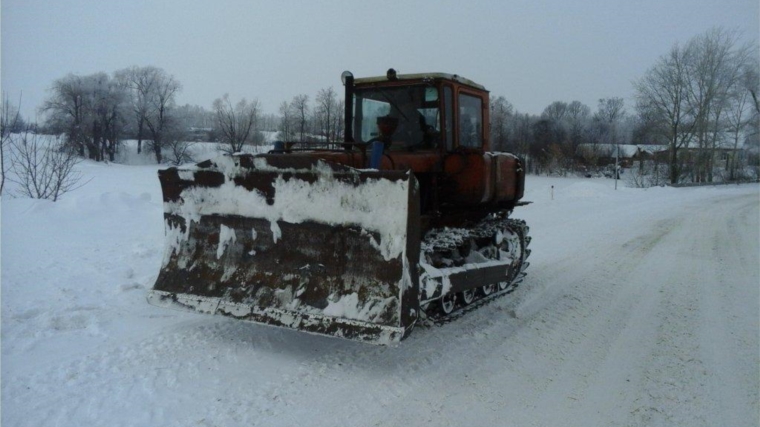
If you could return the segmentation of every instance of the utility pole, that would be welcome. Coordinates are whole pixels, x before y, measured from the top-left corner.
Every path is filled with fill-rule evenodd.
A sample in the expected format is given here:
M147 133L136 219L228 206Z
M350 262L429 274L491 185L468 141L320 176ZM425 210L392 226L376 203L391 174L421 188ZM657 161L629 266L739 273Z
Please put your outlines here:
M598 117L610 125L611 141L615 148L615 168L614 172L615 176L615 190L617 190L619 174L619 144L616 135L616 123L625 113L623 109L624 102L622 98L599 99L599 106Z
M616 137L616 131L615 133L616 127L614 121L612 124L612 135L616 150L615 163L615 168L614 172L615 176L615 190L617 190L619 174L619 144Z

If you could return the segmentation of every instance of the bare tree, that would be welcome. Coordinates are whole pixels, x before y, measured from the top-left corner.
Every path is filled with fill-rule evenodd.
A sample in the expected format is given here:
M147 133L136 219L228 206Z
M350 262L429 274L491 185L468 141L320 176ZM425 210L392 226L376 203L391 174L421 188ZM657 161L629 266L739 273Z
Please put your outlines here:
M114 72L115 78L128 88L129 92L129 104L131 111L133 120L135 120L138 141L137 152L141 154L142 148L142 143L145 136L146 126L146 121L150 110L151 100L157 87L159 80L166 74L162 69L151 66L141 67L134 66Z
M675 44L668 55L660 57L658 61L647 73L644 77L634 83L639 114L650 118L650 122L657 122L655 128L660 129L668 143L668 163L670 184L677 184L681 174L678 156L678 150L687 145L691 138L694 124L691 118L691 110L687 100L687 85L686 65L690 58L692 52Z
M552 128L552 123L549 119L543 118L531 124L531 141L529 147L529 155L534 162L533 169L538 175L543 170L548 169L552 162L552 154L550 148L554 140Z
M254 100L249 103L243 98L234 107L227 93L221 98L216 99L213 104L216 126L223 143L227 144L224 150L230 153L241 152L244 146L252 141L255 134L258 133L258 126L260 110L258 101Z
M530 163L529 151L530 143L532 140L532 131L535 118L528 114L520 114L519 112L515 112L511 121L510 129L510 133L512 136L511 148L513 153L523 157Z
M42 104L41 111L48 113L47 125L57 133L65 133L67 137L66 143L76 150L81 157L85 157L88 144L85 123L87 119L89 98L84 80L81 76L70 74L62 78L54 81L50 90L51 96Z
M62 195L79 187L81 176L74 168L80 159L71 148L57 138L53 144L46 143L36 134L26 132L11 140L11 169L13 173L9 180L19 185L19 194L29 197L57 201Z
M280 133L280 138L286 141L290 141L294 139L295 129L295 112L290 103L283 101L279 108L280 120L278 129Z
M508 150L510 141L510 130L509 125L514 113L514 108L512 104L501 95L491 100L490 107L490 136L492 149L499 151Z
M299 132L299 141L306 141L306 131L308 124L309 111L308 96L302 94L294 97L290 105L294 112L298 130Z
M337 114L338 106L335 90L331 87L320 90L317 95L316 100L317 104L315 112L315 116L319 131L325 138L327 142L335 140L335 132L333 120L335 114Z
M551 104L545 108L542 114L542 118L548 119L555 123L561 123L564 119L568 111L568 104L564 102L560 101L556 101Z
M728 166L729 180L734 180L737 176L736 172L738 157L738 149L742 134L744 130L751 122L751 117L748 113L751 93L745 90L739 90L731 96L733 101L729 107L726 119L727 125L727 129L730 133L733 144L733 154L730 158L730 162Z
M165 148L167 148L169 153L168 159L173 165L177 165L195 161L189 149L196 143L183 139L181 133L172 133L174 134L167 135L165 139Z
M733 180L738 178L737 168L739 167L739 143L755 138L760 129L757 129L758 118L760 118L760 109L757 104L757 90L760 83L757 70L760 66L758 59L749 55L741 65L739 81L731 87L729 99L730 100L726 116L726 129L732 140L732 153L728 166L728 179Z
M181 85L174 77L159 69L155 79L155 84L148 99L148 112L145 118L145 124L148 128L152 138L151 145L156 157L157 163L162 163L162 149L166 138L171 134L176 123L172 110L175 104L175 96L181 89Z
M2 104L0 104L0 185L0 195L2 194L6 178L6 169L5 152L10 146L12 132L17 132L19 125L22 121L19 108L11 104L7 94L3 94L2 99Z
M745 132L744 145L748 152L748 163L752 165L755 169L754 174L756 178L760 173L760 102L758 102L758 95L760 92L760 58L756 55L748 61L742 81L742 85L750 94L752 98L752 107L748 125Z
M119 138L122 132L124 104L127 99L126 88L103 72L85 76L69 75L54 82L49 97L42 106L42 110L48 114L47 123L50 128L66 135L66 143L75 149L79 155L98 161L105 160L106 154L110 160L114 159Z
M94 99L92 103L93 109L93 132L92 136L95 145L99 147L100 152L97 158L103 161L107 155L110 161L114 161L125 122L125 113L128 96L127 88L117 80L110 78L103 72L98 78L93 93Z
M559 159L562 161L551 161L552 169L561 168L564 174L566 168L570 166L568 160L572 159L574 155L570 144L567 120L568 104L560 101L555 101L544 109L540 119L547 121L550 143L552 145L556 145L556 147L552 147L551 156L554 159ZM559 150L562 152L560 156Z
M748 52L747 48L735 48L738 38L737 33L715 28L690 40L688 47L692 54L685 68L687 80L686 89L686 98L693 114L695 138L698 147L695 180L699 182L712 182L713 164L717 142L721 134L722 120L728 105L732 88L738 83Z
M715 28L690 40L684 47L674 46L668 56L662 57L654 67L648 71L646 76L636 83L637 99L637 109L641 117L645 118L651 129L660 129L665 135L669 145L670 183L677 183L682 174L684 165L678 154L681 148L688 147L690 152L688 168L694 181L712 181L716 149L726 134L727 124L726 116L730 113L737 91L734 87L742 85L746 75L746 65L757 48L751 45L737 46L738 36L736 32Z
M598 109L595 116L602 122L610 125L608 140L609 143L614 144L618 142L615 126L619 123L625 114L624 105L624 100L621 98L612 97L614 98L604 98L599 100Z
M333 115L333 126L332 124L333 134L332 141L341 141L344 139L345 117L342 113L345 109L345 100L341 98L337 100L337 104L335 106L335 111Z
M617 98L613 97L600 99L598 109L596 116L601 122L606 124L608 128L608 139L609 143L615 146L615 169L614 173L615 181L615 189L617 189L617 180L619 176L619 156L620 152L618 134L618 124L625 113L624 108L624 102L622 98Z
M760 63L759 65L756 57L754 60L750 60L745 70L742 83L746 89L750 92L756 113L760 114Z
M587 138L588 127L591 115L591 109L586 105L578 101L573 101L567 105L565 118L568 128L568 136L570 147L570 155L574 157L577 156L578 147L582 144L586 142Z

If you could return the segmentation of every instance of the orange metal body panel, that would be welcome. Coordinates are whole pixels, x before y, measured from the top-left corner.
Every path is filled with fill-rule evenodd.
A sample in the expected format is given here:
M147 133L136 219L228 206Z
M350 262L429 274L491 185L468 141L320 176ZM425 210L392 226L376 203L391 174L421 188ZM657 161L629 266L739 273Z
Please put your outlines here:
M453 116L439 123L440 135L435 148L407 151L398 148L404 144L394 140L390 149L386 149L380 163L380 170L412 171L419 176L428 176L421 178L424 185L436 185L437 189L430 187L422 191L434 190L438 192L436 199L445 204L468 206L495 204L509 206L517 202L522 196L522 184L524 180L524 173L518 159L509 154L490 152L489 130L490 126L489 105L489 93L481 87L469 85L461 81L442 78L409 78L395 81L379 79L356 84L356 90L371 87L387 88L420 85L437 86L442 94L445 87L451 88L451 108L447 110L444 95L439 97L439 111L452 111ZM459 146L459 97L460 93L481 99L482 107L481 147L476 148ZM360 169L370 168L371 145L355 144L349 151L295 151L291 155L315 158ZM451 136L451 146L447 148L446 135Z
M445 188L443 191L442 198L453 203L457 203L469 205L482 203L488 195L488 190L490 186L490 164L486 160L486 156L479 153L452 153L444 158L443 172L445 177Z
M510 201L522 197L521 193L518 197L518 183L519 175L523 173L518 161L514 156L498 153L493 156L493 161L495 172L495 180L499 185L496 186L494 196L496 201Z
M511 154L482 152L473 149L468 152L460 151L443 154L437 151L418 151L414 152L396 151L385 152L381 162L380 170L412 171L416 174L433 174L441 177L440 199L442 202L466 205L515 202L523 196L519 183L523 172L518 160ZM344 165L359 169L368 169L368 155L360 150L356 149L351 151L313 151L295 152L290 155L317 158L333 163Z

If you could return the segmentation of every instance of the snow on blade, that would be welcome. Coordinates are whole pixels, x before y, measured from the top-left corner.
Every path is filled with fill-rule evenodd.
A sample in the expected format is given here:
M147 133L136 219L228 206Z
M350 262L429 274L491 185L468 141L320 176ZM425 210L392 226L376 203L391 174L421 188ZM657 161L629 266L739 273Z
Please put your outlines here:
M223 255L225 250L231 243L236 241L235 229L225 226L223 223L220 228L219 242L218 244L216 256L219 260Z
M373 243L387 261L400 256L404 248L406 235L408 180L370 179L358 186L335 179L334 172L321 161L309 171L317 176L316 182L310 183L297 178L284 178L283 173L305 172L293 169L280 169L267 164L264 159L254 159L255 170L280 172L273 184L276 194L273 205L268 204L263 194L257 191L250 191L235 184L231 178L242 171L232 157L225 156L214 160L228 179L220 186L212 188L195 186L183 189L180 202L166 202L166 212L180 215L188 221L199 221L202 215L236 215L261 218L270 221L275 241L282 237L276 221L284 221L295 224L311 221L331 225L353 225L380 234L380 241Z

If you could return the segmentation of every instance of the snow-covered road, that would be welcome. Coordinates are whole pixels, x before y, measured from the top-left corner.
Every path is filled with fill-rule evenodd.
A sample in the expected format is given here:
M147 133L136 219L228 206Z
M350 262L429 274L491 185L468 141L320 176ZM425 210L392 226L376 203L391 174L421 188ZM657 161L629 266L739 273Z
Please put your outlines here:
M379 347L149 306L144 300L160 266L163 243L161 196L154 168L84 163L81 169L94 180L57 203L4 198L2 208L2 425L15 426L382 426L386 425L617 426L754 426L759 420L760 357L757 337L760 332L760 188L757 184L708 188L612 189L613 181L528 177L528 199L536 202L515 212L531 226L533 252L527 278L516 292L442 327L418 328L397 348Z

